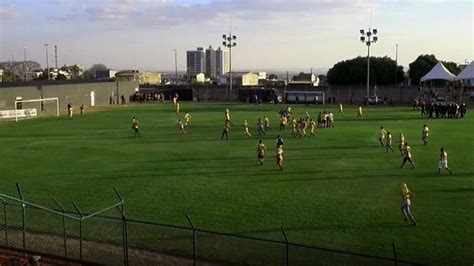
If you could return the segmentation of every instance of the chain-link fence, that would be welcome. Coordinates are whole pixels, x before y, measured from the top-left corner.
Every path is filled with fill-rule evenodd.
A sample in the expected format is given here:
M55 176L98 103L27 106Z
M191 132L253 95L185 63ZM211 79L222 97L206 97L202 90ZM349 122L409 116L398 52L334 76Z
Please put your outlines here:
M388 254L393 254L388 258L291 243L288 239L285 230L281 227L281 240L272 240L198 229L188 215L183 216L189 223L188 227L170 225L152 222L135 220L125 216L123 199L114 188L119 202L92 214L83 213L78 205L74 203L75 212L66 212L59 202L55 201L57 208L51 209L28 202L24 200L18 185L19 199L0 193L0 261L3 248L23 251L24 256L42 255L43 257L89 264L116 265L255 265L363 265L371 264L388 265L418 264L412 262L399 260L394 242Z

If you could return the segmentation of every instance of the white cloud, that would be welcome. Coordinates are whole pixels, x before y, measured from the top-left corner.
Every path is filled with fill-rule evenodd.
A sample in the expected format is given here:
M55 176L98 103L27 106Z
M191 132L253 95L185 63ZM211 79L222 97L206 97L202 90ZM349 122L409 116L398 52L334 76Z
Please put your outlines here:
M1 21L14 20L18 20L23 18L24 16L15 6L11 5L0 5L0 19Z

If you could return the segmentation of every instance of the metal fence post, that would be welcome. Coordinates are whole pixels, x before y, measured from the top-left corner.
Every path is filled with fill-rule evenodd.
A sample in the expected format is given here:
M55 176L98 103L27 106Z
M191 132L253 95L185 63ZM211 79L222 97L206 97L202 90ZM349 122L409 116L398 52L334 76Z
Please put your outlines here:
M4 199L2 197L1 200L3 204L3 209L4 221L5 237L5 245L8 246L8 225L7 218L6 203Z
M195 228L190 218L186 213L185 216L187 219L192 228L193 238L193 265L195 266L196 264L196 233Z
M289 245L287 236L284 230L283 226L281 226L281 231L285 239L286 251L286 265L288 266L289 264Z
M129 262L128 255L128 233L127 220L125 215L124 204L124 199L115 187L113 187L114 190L117 196L120 200L123 203L119 206L116 207L119 211L121 215L122 221L122 234L123 239L124 265L128 266Z
M66 259L67 257L67 251L66 228L65 221L65 217L63 214L62 218L63 232L63 237L64 251L64 255ZM57 200L53 198L53 200L55 203L59 208L64 215L65 211L63 207L61 205Z
M79 223L79 238L80 244L79 246L80 260L83 260L83 234L82 230L83 214L80 210L78 206L74 201L73 204L76 210L79 214L80 218Z
M26 250L26 211L25 207L26 207L24 200L19 183L16 183L17 191L20 197L22 206L22 235L23 249Z
M395 266L398 264L398 259L396 247L395 241L393 239L392 244L392 245L394 257Z

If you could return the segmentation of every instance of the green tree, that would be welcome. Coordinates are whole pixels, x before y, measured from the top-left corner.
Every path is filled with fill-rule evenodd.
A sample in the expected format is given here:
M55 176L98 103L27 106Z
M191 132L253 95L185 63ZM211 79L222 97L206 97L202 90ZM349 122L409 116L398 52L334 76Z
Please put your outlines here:
M457 63L449 61L441 61L443 64L452 74L457 75L461 72L461 70L458 65Z
M426 55L421 55L417 57L417 59L413 62L409 64L409 75L411 79L412 84L419 84L421 77L422 77L428 73L438 62L438 61L435 56L436 55L430 54L432 55L424 54Z
M328 83L332 85L365 85L367 81L367 57L358 57L336 63L328 72L327 77ZM370 57L370 85L395 85L395 75L397 75L397 82L403 81L404 74L402 66L397 66L395 60L385 56L386 57Z

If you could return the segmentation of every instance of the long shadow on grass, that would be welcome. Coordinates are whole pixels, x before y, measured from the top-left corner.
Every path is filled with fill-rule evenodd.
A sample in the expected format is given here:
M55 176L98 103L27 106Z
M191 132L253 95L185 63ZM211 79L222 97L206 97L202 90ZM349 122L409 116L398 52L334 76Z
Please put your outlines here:
M288 232L295 231L293 232L310 231L316 231L321 230L328 231L351 230L368 229L391 228L398 228L410 226L410 225L397 222L386 222L384 223L360 224L334 224L315 226L309 226L285 227L285 231ZM235 234L243 235L250 234L254 234L277 233L281 233L281 228L275 228L271 229L257 230L237 232Z
M285 227L285 230L287 233L292 232L299 232L322 231L342 231L374 229L383 229L406 228L412 228L411 224L406 224L398 222L387 222L383 223L376 223L359 225L347 224L335 224L316 226L305 226L289 227ZM227 233L234 235L249 236L258 237L259 234L263 234L265 235L270 234L281 235L281 228L268 228L270 229L252 230L248 231L232 232ZM180 236L160 237L159 240L161 241L166 240L170 240L189 239L189 234L184 236ZM218 236L208 234L210 235L205 235L210 238ZM202 235L199 237L203 237Z
M345 118L340 121L342 121L346 122L353 121L362 121L360 122L367 121L391 121L389 120L396 121L415 120L426 120L426 118L422 117L373 117L369 118L365 117L361 119L355 118Z
M428 193L445 192L449 193L470 192L474 192L474 188L460 188L456 189L443 189L437 190L421 191L417 191L417 193Z

